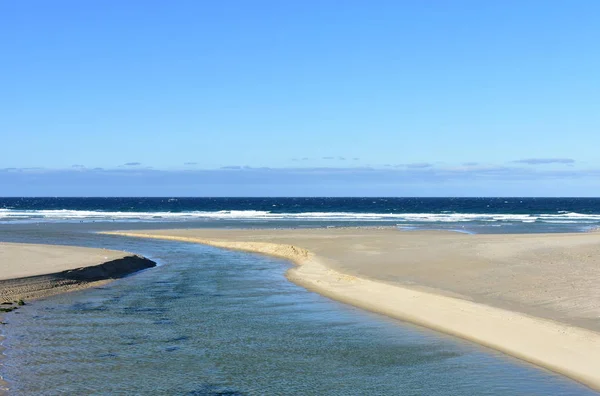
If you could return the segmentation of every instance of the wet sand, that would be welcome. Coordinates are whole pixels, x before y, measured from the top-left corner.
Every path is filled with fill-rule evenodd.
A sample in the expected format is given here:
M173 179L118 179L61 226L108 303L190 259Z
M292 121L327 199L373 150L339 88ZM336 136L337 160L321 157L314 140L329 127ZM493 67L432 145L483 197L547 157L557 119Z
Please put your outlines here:
M600 389L600 290L597 286L600 276L600 233L578 234L473 235L444 232L402 232L392 229L358 229L247 230L199 229L122 232L123 235L194 242L227 248L261 253L288 259L299 265L288 272L288 278L294 282L327 296L360 307L458 336L501 351L568 376L596 389Z
M17 309L21 306L15 302L19 300L26 300L46 297L57 294L92 287L96 287L139 270L155 266L153 261L129 253L109 250L66 246L8 243L0 242L0 307L4 310ZM8 385L0 377L0 395L7 391ZM4 320L0 311L0 323ZM0 355L3 350L0 344Z
M129 253L109 250L67 246L43 245L11 243L0 243L0 303L24 299L41 298L60 293L99 285L142 269L151 267L155 265L152 261Z

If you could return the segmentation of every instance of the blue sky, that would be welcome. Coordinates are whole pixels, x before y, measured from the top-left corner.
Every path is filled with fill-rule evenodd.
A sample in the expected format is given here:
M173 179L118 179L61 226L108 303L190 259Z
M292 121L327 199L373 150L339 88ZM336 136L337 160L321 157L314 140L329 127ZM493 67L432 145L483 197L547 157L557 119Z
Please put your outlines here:
M371 1L53 1L1 2L0 7L0 88L0 195L421 195L440 196L499 195L600 196L600 100L600 54L596 49L600 38L600 2L594 1Z

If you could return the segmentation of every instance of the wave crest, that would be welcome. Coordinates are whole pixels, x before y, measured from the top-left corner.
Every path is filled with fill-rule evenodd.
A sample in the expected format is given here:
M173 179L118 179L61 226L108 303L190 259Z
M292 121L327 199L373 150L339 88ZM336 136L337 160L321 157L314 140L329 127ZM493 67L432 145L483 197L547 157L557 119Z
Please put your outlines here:
M571 212L561 212L550 214L518 214L462 213L445 212L441 213L371 213L349 212L313 212L291 213L276 213L268 211L244 210L199 211L177 212L119 212L72 210L18 210L5 208L0 210L0 221L4 222L25 221L123 221L183 221L209 219L216 220L299 220L332 221L395 221L399 223L443 223L466 222L515 222L528 223L537 222L562 224L567 223L576 223L589 224L600 223L600 214L586 214Z

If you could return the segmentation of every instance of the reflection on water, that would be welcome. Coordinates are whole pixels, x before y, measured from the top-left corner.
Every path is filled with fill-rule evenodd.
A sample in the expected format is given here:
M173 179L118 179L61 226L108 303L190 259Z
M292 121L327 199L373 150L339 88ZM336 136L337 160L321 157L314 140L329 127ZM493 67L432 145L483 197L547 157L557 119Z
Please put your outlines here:
M142 253L164 264L101 288L58 296L24 307L19 314L11 314L5 327L7 351L2 374L10 381L14 394L177 394L200 395L307 394L364 395L368 394L425 395L493 395L538 394L585 395L593 392L567 379L467 343L346 306L309 292L286 281L283 274L288 264L279 260L191 244L108 237L100 240L111 247Z

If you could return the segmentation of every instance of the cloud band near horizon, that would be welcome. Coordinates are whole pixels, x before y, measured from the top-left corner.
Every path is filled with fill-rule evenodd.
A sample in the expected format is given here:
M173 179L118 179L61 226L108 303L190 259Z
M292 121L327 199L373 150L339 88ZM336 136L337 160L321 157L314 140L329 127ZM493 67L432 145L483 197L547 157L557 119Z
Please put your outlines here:
M555 186L573 186L570 196L600 196L600 169L552 169L523 166L464 165L452 167L436 167L424 163L419 165L384 169L364 167L344 168L323 167L317 168L254 168L246 166L230 166L212 170L203 169L165 170L141 168L94 169L78 168L56 170L37 168L8 168L0 170L0 196L62 195L77 196L120 196L124 195L143 196L187 195L198 196L226 195L231 196L279 195L316 196L338 195L350 196L381 195L410 196L426 195L433 196L446 196L501 195L494 191L508 191L509 195L528 196L542 196L558 190Z

